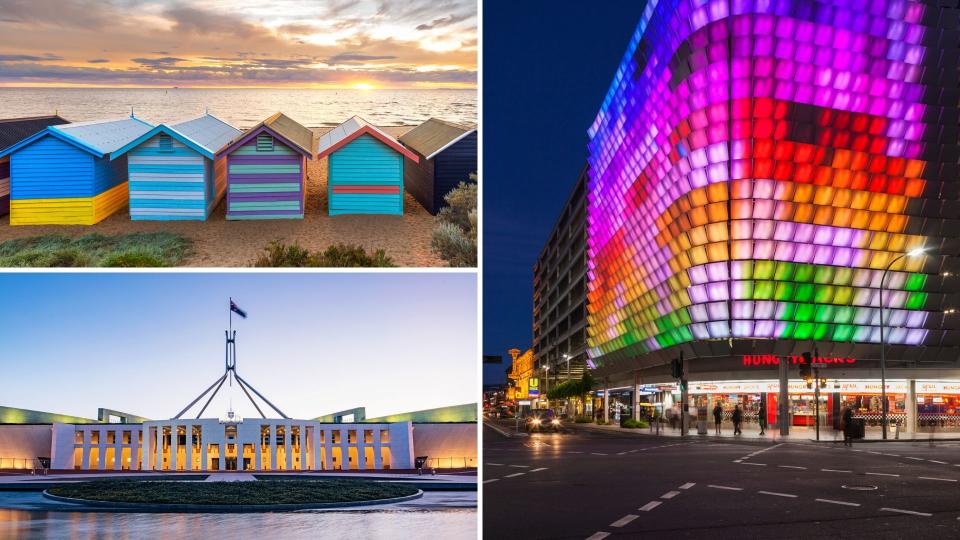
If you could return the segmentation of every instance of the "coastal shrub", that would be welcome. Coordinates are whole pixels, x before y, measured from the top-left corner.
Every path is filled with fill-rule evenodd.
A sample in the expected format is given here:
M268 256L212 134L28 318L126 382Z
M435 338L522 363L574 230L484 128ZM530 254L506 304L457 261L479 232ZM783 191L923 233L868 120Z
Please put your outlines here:
M192 241L182 235L164 232L115 235L88 234L77 237L69 237L61 235L51 235L14 239L0 243L0 267L103 267L130 266L163 267L180 265L192 252Z
M439 211L436 217L437 224L433 232L431 244L432 250L452 267L475 267L477 263L477 239L478 223L476 174L472 173L469 182L462 182L444 197L447 205Z
M392 259L388 257L383 249L377 249L371 255L360 245L345 244L341 243L329 246L324 251L314 253L296 243L289 245L276 239L269 244L253 263L254 267L390 267L394 266Z

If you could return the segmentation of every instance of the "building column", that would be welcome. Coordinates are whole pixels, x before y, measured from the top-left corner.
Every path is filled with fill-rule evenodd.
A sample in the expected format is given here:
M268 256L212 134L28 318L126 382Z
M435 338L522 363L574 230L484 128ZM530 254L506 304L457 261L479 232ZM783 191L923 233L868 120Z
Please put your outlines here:
M374 470L380 470L383 468L382 459L382 447L381 434L383 427L378 425L374 430L373 444L374 460Z
M916 384L916 380L910 379L908 382L908 389L905 406L906 416L904 427L905 427L904 432L912 434L916 432L917 422L917 407Z
M277 428L276 424L271 424L269 429L270 429L269 437L270 459L270 470L277 470L277 451L276 438Z
M160 424L155 426L155 433L156 437L155 442L156 446L155 451L155 461L154 470L160 471L163 470L162 458L163 448L163 433L164 425Z
M306 459L307 453L306 449L307 447L307 436L306 425L300 425L300 470L303 471L308 470L307 457Z
M608 384L605 382L603 390L604 394L603 405L604 409L603 414L603 418L605 423L609 423L609 393Z
M633 419L639 422L640 418L640 390L641 386L638 381L634 386L633 401Z
M81 470L89 470L90 464L90 434L84 429L84 437L82 447Z
M122 470L123 463L122 462L122 436L123 430L117 430L116 435L114 449L114 470Z
M255 443L255 466L253 470L260 471L262 467L262 439L263 437L261 428L258 425L257 432L257 437Z
M179 447L178 438L178 425L175 424L171 426L170 464L170 472L176 472L178 463L177 456Z
M284 435L285 463L286 470L288 471L292 470L292 447L291 443L292 431L292 424L288 424L285 426Z
M201 471L207 471L209 462L208 450L209 446L208 435L206 432L206 425L202 423L201 428Z
M320 440L321 426L314 426L312 437L312 450L313 456L312 460L313 466L312 470L322 470L323 466L320 460Z

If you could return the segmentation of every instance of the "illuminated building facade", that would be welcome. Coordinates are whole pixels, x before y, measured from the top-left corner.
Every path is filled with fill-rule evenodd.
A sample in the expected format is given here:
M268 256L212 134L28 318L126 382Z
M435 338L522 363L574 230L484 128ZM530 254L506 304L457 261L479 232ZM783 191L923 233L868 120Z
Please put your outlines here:
M960 173L958 169L958 8L904 0L848 1L651 0L647 7L589 133L588 240L588 353L597 375L610 384L638 388L642 381L668 382L670 359L685 353L690 380L775 379L776 366L745 366L744 356L795 355L816 349L821 357L857 360L830 371L830 378L878 379L881 333L881 278L888 267L882 302L888 378L902 380L959 378L960 331L951 310L958 307L957 234L960 216ZM907 415L918 400L902 395ZM915 248L926 248L924 255L899 258Z

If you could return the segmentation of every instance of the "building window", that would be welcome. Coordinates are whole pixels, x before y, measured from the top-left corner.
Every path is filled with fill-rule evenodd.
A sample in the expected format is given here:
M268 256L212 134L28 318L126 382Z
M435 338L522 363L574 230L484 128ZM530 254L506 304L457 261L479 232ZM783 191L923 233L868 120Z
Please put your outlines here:
M85 433L81 430L77 430L76 432L75 430L75 444L83 444L84 434Z
M332 443L335 444L340 444L341 440L341 432L338 430L336 430L332 432Z
M348 444L355 444L357 441L357 431L352 429L348 431Z
M99 444L99 431L92 431L91 433L91 437L90 444Z
M258 134L256 141L256 146L257 152L272 152L274 149L274 141L273 137L267 134Z
M373 442L373 430L364 430L364 442L368 444L372 444Z
M387 429L381 429L380 432L380 442L383 443L389 443L390 441L390 431Z
M169 134L160 134L158 137L158 146L161 152L172 152L173 150L172 140Z
M132 432L128 430L124 430L122 433L122 444L126 444L127 445L131 444Z
M115 444L116 442L116 432L112 430L108 430L110 431L107 431L107 444Z

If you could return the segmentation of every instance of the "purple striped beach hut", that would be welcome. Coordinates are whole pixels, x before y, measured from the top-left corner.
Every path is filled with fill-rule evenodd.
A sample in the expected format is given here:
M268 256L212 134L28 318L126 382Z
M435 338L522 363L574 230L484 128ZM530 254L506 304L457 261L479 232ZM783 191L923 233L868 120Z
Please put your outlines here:
M276 113L228 144L218 155L225 155L227 160L227 199L226 218L230 220L291 219L303 219L304 209L307 159L314 159L315 147L313 132L281 113Z

